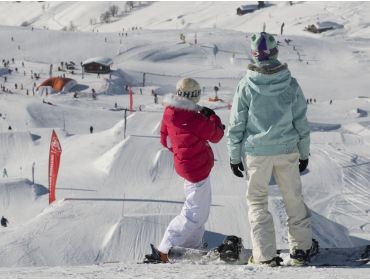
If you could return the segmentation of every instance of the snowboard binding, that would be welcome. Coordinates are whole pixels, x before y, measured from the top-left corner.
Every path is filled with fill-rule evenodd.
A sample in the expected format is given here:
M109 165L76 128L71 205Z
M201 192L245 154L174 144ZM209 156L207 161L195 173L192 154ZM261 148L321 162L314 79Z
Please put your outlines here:
M152 252L151 254L146 254L144 259L143 262L144 263L150 264L167 263L168 261L167 255L162 253L152 244L150 244Z
M220 246L217 247L217 250L220 255L220 259L228 263L231 263L239 260L239 256L243 245L242 244L242 239L236 236L232 235L230 236L226 236L223 242Z
M312 239L312 245L310 249L305 251L303 250L294 250L290 252L290 257L292 261L293 265L299 266L304 265L306 265L312 260L310 259L319 253L319 243L316 239Z

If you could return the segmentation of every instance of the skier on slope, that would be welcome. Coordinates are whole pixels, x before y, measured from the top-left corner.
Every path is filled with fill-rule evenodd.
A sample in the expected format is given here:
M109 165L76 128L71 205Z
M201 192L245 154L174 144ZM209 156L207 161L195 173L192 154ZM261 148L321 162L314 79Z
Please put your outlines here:
M6 219L3 215L0 221L0 222L3 227L7 227L8 222L9 223L7 219Z
M214 156L211 148L208 142L216 143L220 141L224 134L224 128L219 117L211 109L197 105L200 99L201 89L197 81L190 78L185 78L178 81L176 88L176 95L167 95L163 101L166 107L164 112L160 131L161 137L161 144L172 152L174 156L174 163L176 172L184 179L184 191L186 198L181 213L172 220L167 228L160 244L158 250L152 246L152 254L147 256L145 262L168 262L167 255L171 247L176 246L191 248L202 248L202 238L205 230L204 225L208 219L211 203L211 190L210 173L214 163Z
M3 178L8 177L7 169L5 167L3 170Z
M234 97L228 132L228 148L232 172L239 177L243 177L244 167L242 161L245 156L247 183L247 200L253 250L253 257L250 261L257 263L264 263L274 266L279 265L279 260L276 256L276 241L273 220L268 208L268 187L272 173L280 188L288 217L288 238L292 263L296 265L302 265L309 261L310 255L317 250L317 242L312 240L311 219L310 211L303 201L302 186L299 173L305 170L308 164L310 137L310 133L306 115L307 108L305 98L296 79L292 77L287 65L280 63L278 59L278 48L275 38L268 33L262 32L251 35L251 42L252 56L255 63L248 65L248 70L246 75L239 83Z

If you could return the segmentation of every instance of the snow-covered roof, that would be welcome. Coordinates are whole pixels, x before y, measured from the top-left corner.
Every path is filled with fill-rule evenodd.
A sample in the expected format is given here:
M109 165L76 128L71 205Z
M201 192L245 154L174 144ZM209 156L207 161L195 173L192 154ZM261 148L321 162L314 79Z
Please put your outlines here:
M318 28L327 28L332 27L334 29L342 28L345 27L341 24L339 24L335 22L328 21L324 21L322 22L317 22L316 25Z
M113 60L111 58L103 57L96 57L88 59L83 62L83 65L88 64L93 62L98 63L105 66L109 66L113 64Z

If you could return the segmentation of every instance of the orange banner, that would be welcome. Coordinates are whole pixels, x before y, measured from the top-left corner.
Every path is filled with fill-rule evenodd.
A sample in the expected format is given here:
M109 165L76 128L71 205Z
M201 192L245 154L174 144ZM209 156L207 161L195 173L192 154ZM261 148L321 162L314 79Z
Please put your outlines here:
M61 153L62 151L60 143L58 138L54 130L53 130L51 138L50 148L49 155L49 204L51 204L54 200L55 202L55 191L57 178L60 162Z

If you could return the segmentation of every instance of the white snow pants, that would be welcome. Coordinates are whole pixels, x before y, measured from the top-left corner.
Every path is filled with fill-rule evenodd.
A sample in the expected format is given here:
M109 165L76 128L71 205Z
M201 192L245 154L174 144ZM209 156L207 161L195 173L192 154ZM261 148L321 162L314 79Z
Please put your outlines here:
M270 260L276 255L276 241L273 220L272 216L268 209L268 193L269 183L272 173L280 189L288 218L288 239L290 249L299 249L306 250L310 249L312 241L311 220L310 211L304 203L302 193L302 186L300 178L298 161L299 157L299 153L292 153L273 156L252 156L248 155L246 159L247 171L247 194L248 214L251 227L251 234L254 260L258 262Z
M178 215L171 221L166 230L162 240L158 248L162 253L168 253L169 249L174 246L179 246L189 248L200 248L202 245L202 240L205 230L204 226L208 219L211 205L211 191L210 176L205 179L196 183L192 183L185 180L184 185L184 191L186 199L180 214Z

